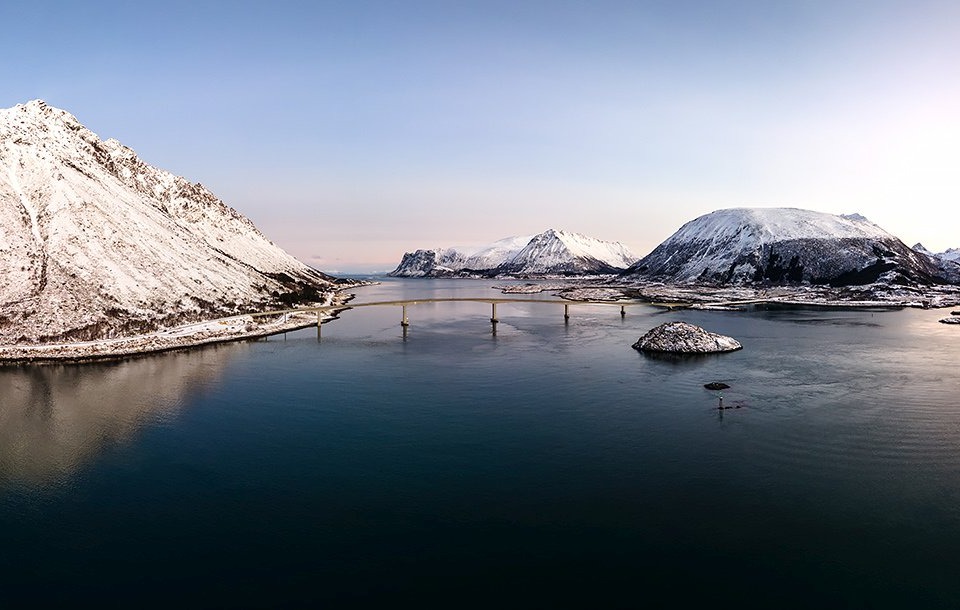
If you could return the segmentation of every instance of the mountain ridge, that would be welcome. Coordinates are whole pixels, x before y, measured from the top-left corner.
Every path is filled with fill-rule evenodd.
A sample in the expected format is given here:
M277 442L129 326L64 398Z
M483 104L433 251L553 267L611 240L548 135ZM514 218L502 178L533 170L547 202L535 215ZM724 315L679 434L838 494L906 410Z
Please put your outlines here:
M334 279L298 261L271 242L248 219L215 196L205 187L145 163L134 151L114 139L102 140L69 113L36 100L0 111L0 342L29 343L107 338L154 330L165 326L252 311L294 302L318 300L334 288Z
M859 214L836 215L795 208L728 208L706 214L688 222L646 256L624 272L623 277L682 284L729 285L823 284L836 287L880 282L902 285L914 284L928 285L955 281L931 258L906 246L902 241Z
M560 229L551 228L537 235L510 237L476 248L446 248L422 249L405 253L397 267L387 275L396 277L430 277L520 275L575 275L614 274L624 270L638 258L621 243L605 241Z

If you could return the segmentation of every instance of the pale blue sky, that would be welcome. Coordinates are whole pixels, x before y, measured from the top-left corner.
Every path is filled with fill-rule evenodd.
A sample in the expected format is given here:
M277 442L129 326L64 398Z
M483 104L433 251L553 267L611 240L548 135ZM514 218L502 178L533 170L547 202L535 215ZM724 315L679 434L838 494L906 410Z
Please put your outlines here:
M103 138L114 137L136 150L145 161L204 184L259 226L271 239L304 261L333 272L393 268L404 251L420 247L481 243L556 227L623 242L643 256L686 221L715 209L736 206L792 206L838 213L860 212L911 244L919 240L935 251L960 246L960 62L960 3L922 1L661 1L360 1L333 2L84 2L4 3L0 9L0 107L39 98L71 112Z

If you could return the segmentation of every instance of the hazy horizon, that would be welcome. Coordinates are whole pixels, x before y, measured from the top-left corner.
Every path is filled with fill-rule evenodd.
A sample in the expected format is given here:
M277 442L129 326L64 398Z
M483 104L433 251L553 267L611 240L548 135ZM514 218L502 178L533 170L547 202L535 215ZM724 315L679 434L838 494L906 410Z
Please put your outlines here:
M391 270L406 251L427 247L485 244L504 237L559 228L626 245L642 257L686 222L716 209L735 207L796 207L838 214L861 213L908 244L920 242L935 252L960 245L955 220L960 184L953 175L960 156L960 84L952 76L960 48L960 5L948 2L624 2L359 2L224 2L145 5L111 2L4 5L0 16L9 26L0 46L9 59L2 67L2 108L39 98L70 112L102 138L115 138L134 149L146 162L203 184L251 220L274 242L315 268L342 273Z

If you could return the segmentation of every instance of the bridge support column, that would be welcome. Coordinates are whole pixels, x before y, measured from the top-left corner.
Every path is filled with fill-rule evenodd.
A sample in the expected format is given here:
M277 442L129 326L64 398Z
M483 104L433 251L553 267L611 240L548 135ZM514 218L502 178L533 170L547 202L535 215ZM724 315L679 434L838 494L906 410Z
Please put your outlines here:
M569 304L564 304L564 319L566 323L569 319Z
M620 313L621 317L625 317L626 314L624 305L621 305L621 308Z
M499 321L497 317L497 305L496 303L492 303L492 310L491 317L490 319L491 323L495 324Z
M402 315L401 326L405 328L409 326L409 321L407 317L407 309L406 305L402 305Z

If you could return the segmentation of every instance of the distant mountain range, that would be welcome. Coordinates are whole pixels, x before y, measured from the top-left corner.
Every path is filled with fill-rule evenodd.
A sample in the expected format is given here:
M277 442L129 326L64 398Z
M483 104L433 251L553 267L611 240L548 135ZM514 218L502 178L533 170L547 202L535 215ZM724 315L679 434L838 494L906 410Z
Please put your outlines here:
M913 246L913 249L934 258L955 263L960 263L960 248L950 248L943 252L939 253L933 253L926 248L920 243Z
M167 326L299 302L312 302L333 291L334 279L294 259L262 235L253 224L202 186L146 164L132 150L114 140L102 141L68 113L36 100L0 112L0 345L95 339L135 334Z
M893 235L858 214L840 216L792 208L735 208L716 211L688 222L651 252L624 272L625 279L681 284L758 286L808 283L835 287L874 284L897 285L928 285L960 282L960 267L954 262L910 248Z
M434 277L511 275L516 276L584 275L611 274L622 272L636 261L637 257L622 243L605 241L563 230L550 229L537 235L531 236L509 237L478 248L449 248L423 249L405 253L399 265L389 275L399 277Z

